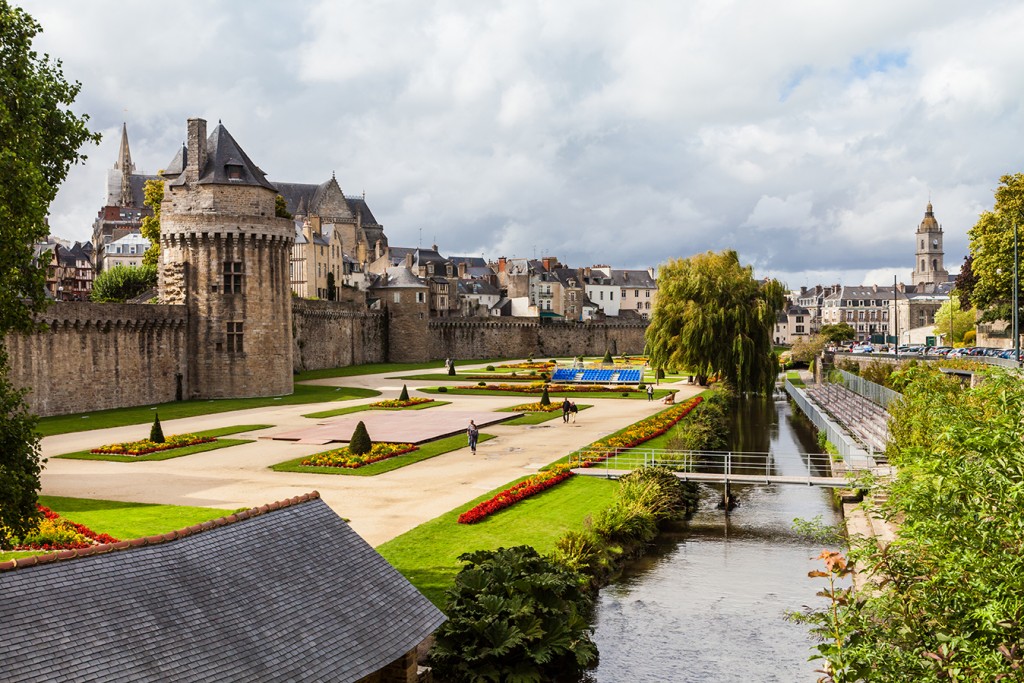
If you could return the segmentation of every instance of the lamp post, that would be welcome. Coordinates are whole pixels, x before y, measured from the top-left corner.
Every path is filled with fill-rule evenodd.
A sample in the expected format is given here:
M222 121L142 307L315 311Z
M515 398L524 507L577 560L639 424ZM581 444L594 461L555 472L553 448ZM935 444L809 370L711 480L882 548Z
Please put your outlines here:
M1014 341L1015 359L1019 368L1021 364L1020 353L1019 316L1018 273L1018 223L1015 219L1013 226L1014 244L1013 267L1012 326Z

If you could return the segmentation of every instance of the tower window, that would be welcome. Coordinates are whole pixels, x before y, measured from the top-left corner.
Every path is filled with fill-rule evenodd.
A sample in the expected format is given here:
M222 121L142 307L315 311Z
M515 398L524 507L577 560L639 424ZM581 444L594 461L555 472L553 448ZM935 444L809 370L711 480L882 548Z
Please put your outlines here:
M243 322L226 322L226 344L228 353L241 353L243 350Z
M226 175L229 180L243 180L242 166L233 164L227 164L226 167Z
M242 284L244 272L244 267L242 261L224 261L223 280L223 291L226 293L242 293Z

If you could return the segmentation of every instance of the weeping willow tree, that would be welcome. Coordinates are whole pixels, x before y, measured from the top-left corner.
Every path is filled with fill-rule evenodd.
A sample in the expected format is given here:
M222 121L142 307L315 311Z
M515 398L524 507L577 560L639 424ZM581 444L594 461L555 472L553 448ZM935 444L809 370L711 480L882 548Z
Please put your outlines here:
M771 336L777 313L784 304L783 286L776 280L756 281L751 266L742 266L735 251L727 250L719 253L710 252L672 261L661 267L658 278L658 296L651 323L646 332L651 365L656 368L685 368L704 385L710 376L718 375L738 391L766 393L772 390L778 369Z

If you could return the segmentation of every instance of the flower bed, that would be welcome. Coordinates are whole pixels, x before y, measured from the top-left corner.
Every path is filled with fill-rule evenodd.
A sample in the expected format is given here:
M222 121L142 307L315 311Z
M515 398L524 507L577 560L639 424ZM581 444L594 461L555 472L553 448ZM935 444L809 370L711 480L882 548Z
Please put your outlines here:
M481 503L458 516L458 523L465 524L474 523L523 499L552 487L570 477L572 473L568 465L555 465L551 470L543 471L505 490L488 500Z
M561 403L552 403L545 405L538 402L536 403L531 403L514 406L505 410L512 412L555 412L561 410Z
M370 406L377 408L404 408L429 403L435 400L431 398L421 397L413 397L406 400L392 399L371 403Z
M631 448L665 433L704 399L698 396L685 403L674 406L632 425L619 434L593 443L587 450L597 452L595 456L579 463L579 467L589 467L604 460L613 455L619 450ZM572 476L572 464L559 464L503 491L490 499L461 514L458 519L458 523L474 523L523 499L545 490ZM555 410L561 408L555 403Z
M703 397L698 396L686 402L674 406L630 426L620 433L593 443L587 449L587 459L580 462L579 467L588 467L601 462L614 455L619 451L631 448L664 434L703 401Z
M97 534L84 525L73 522L62 517L45 506L36 505L42 517L36 529L29 533L16 544L12 549L17 551L32 550L59 550L84 548L104 543L115 543L119 540L105 534Z
M642 393L642 391L632 386L616 386L612 387L598 384L547 384L548 392L555 393L615 392L628 393ZM515 393L542 394L544 390L545 383L536 383L528 385L496 384L487 384L483 386L464 385L452 388L461 390L496 391Z
M500 370L509 369L520 370L518 369L531 370L547 370L555 367L552 363L544 361L546 362L528 362L505 364L499 365L496 369Z
M301 462L302 466L338 467L354 469L366 465L417 450L417 445L405 443L382 443L373 443L370 453L360 455L352 454L347 446L334 450L312 455Z
M214 437L203 437L188 433L165 437L165 442L161 443L154 442L148 439L102 446L89 451L95 454L106 454L140 456L155 452L179 448L216 441Z

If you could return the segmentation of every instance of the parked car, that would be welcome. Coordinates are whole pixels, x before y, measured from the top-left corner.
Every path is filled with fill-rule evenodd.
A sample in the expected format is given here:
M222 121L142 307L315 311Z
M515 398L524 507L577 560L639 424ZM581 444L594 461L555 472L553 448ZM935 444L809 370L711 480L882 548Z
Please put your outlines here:
M857 344L852 348L852 353L873 353L874 349L872 345L868 344Z

